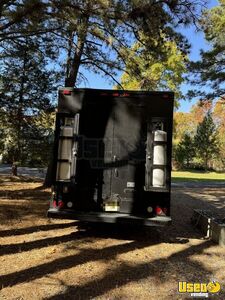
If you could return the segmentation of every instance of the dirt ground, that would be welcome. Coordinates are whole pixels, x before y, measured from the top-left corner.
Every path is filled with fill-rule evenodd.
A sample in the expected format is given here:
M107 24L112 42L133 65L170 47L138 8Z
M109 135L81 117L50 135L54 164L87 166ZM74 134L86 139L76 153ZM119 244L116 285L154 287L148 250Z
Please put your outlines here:
M57 220L47 220L46 215L50 191L42 188L42 183L24 179L20 181L16 180L12 181L9 177L0 175L0 299L28 300L45 299L51 300L72 299L184 299L191 299L188 295L177 294L178 281L201 282L208 282L213 279L217 279L221 283L222 291L209 299L225 299L225 249L204 238L190 223L193 208L210 208L224 216L225 212L225 188L174 188L172 192L172 212L173 224L165 229L121 228L102 225L93 227L87 226L82 228L80 222Z

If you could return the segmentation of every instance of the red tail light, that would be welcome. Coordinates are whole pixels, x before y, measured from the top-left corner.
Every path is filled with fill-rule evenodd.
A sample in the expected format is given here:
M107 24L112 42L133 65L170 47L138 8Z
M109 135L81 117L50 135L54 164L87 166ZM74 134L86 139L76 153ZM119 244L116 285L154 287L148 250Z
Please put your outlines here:
M155 211L156 215L160 215L165 216L167 212L167 208L165 207L162 208L158 206L156 206Z
M64 204L62 200L59 200L58 202L58 206L59 208L63 208L64 206Z
M163 212L161 208L162 207L157 206L156 207L155 211L157 215L161 215Z
M69 90L63 90L63 94L66 95L71 95L72 92Z

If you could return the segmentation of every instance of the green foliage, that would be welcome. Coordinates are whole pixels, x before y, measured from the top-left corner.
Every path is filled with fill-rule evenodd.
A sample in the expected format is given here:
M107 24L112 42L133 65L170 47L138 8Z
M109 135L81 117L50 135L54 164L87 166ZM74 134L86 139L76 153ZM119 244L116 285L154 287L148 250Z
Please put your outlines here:
M201 169L206 168L206 159L208 160L207 165L211 168L218 170L224 170L225 166L225 117L225 100L222 98L213 103L210 101L200 101L193 105L190 112L175 112L174 117L174 130L173 139L174 159L179 163L180 167L185 165L185 158L183 155L183 148L177 145L183 144L183 136L188 135L196 141L195 146L196 148L195 155L191 161L191 167ZM210 154L206 154L209 150Z
M217 137L217 130L212 118L212 115L209 111L201 123L199 123L195 137L195 143L197 154L199 158L202 158L204 165L205 169L207 169L209 160L216 156L219 150L218 142Z
M4 137L1 141L2 146L0 152L3 156L3 161L10 163L16 162L21 165L40 166L47 166L48 163L52 154L52 150L54 133L54 114L49 112L44 114L40 112L37 116L22 116L25 122L21 124L20 131L19 131L11 125L11 126L7 123L3 125L0 120L0 124ZM40 120L43 122L40 127L39 123Z
M192 161L195 155L195 146L193 138L188 134L184 134L181 140L175 149L175 160L178 162L181 167L185 167L189 168Z
M165 35L161 33L161 35L163 42L159 42L155 39L155 46L159 48L157 53L152 52L147 43L136 42L128 53L128 57L126 67L126 72L124 72L121 78L121 84L125 89L132 90L138 90L142 89L147 90L170 90L174 91L177 99L179 99L181 95L179 88L184 79L183 76L186 70L187 55L182 52L178 47L175 41L171 41L166 39Z
M219 0L219 5L214 7L207 11L205 13L203 17L202 24L203 28L205 32L206 39L214 44L221 45L221 46L225 44L225 34L224 30L225 26L225 0Z
M5 48L2 54L0 82L0 104L1 108L0 115L0 126L4 139L1 144L5 160L9 162L28 162L34 153L39 151L39 156L46 160L46 152L43 152L45 144L47 149L50 143L48 135L52 133L52 127L47 123L43 131L38 128L37 121L45 111L47 119L52 111L52 102L51 104L52 91L56 78L56 73L47 68L47 61L45 48L39 45L40 39L34 36L32 37L23 37L8 44L4 44Z
M74 12L71 10L71 18L68 17L64 27L69 29L67 36L69 40L68 45L67 74L66 85L73 86L79 74L79 67L82 67L105 75L114 81L118 70L123 71L128 60L132 61L133 54L130 54L130 48L134 41L139 41L140 44L148 43L148 50L151 49L151 53L158 53L159 49L155 42L162 43L163 39L160 34L162 27L167 35L171 36L172 29L166 27L175 17L175 12L169 9L166 12L166 1L154 4L148 1L80 1L81 10ZM139 32L144 32L144 36ZM73 47L74 43L77 46ZM171 14L169 18L169 11Z
M179 182L185 181L186 183L187 181L194 182L192 181L199 182L212 182L210 183L217 182L223 182L225 177L225 173L217 172L208 172L210 171L205 172L204 170L192 170L188 171L173 171L172 174L172 181Z
M193 118L191 113L189 112L174 112L173 129L173 143L177 145L180 141L184 135L185 134L189 134L187 135L193 136L195 133L196 128L195 127L195 123L193 122Z
M100 0L92 1L88 1L79 1L77 5L73 5L75 1L66 1L65 4L60 6L60 18L58 18L59 25L63 16L63 31L59 31L61 35L68 40L67 48L68 58L66 64L66 85L73 86L79 77L79 72L82 67L104 75L116 82L117 71L123 71L129 62L137 64L133 60L133 54L129 52L131 47L136 41L142 45L147 45L145 52L150 52L150 56L155 55L160 56L161 45L165 43L165 39L172 39L181 41L180 34L175 34L175 30L179 23L191 23L195 17L195 11L197 6L195 2L186 0L182 1L161 1L155 2L147 0L140 1L134 0L120 1L122 0L104 1ZM186 43L180 43L180 48L186 49ZM166 63L171 66L175 61L175 56L172 61ZM154 66L156 74L158 68ZM143 78L141 80L146 78L142 71ZM171 79L170 85L173 84ZM169 78L165 78L168 82ZM203 1L197 2L202 3Z
M22 163L32 166L47 166L50 160L52 155L52 151L54 134L54 128L55 114L50 112L47 113L42 111L36 116L33 116L31 120L30 125L27 129L23 128L23 149L21 159Z
M197 96L199 95L205 98L212 99L217 98L225 94L224 84L225 78L225 12L225 0L219 0L219 5L205 12L201 23L207 40L211 45L211 49L207 51L201 51L201 60L194 62L190 63L190 70L192 73L194 78L191 80L191 84L197 86L197 89L189 91L189 97ZM206 90L205 87L206 85L211 88Z
M46 9L46 5L47 5L46 1L38 0L19 0L21 1L16 0L10 1L12 0L2 0L0 3L0 42L8 40L9 41L13 40L16 38L23 36L27 36L37 34L42 34L46 32L46 28L43 27L44 13Z
M127 52L135 42L148 43L147 51L151 50L151 53L158 54L160 48L159 44L164 44L165 38L178 40L178 34L174 34L179 24L190 24L197 18L195 13L205 1L203 0L197 2L188 0L169 1L165 0L161 1L137 0L97 0L93 1L89 0L67 0L63 1L55 0L23 0L13 1L3 0L0 5L0 42L6 40L10 41L22 36L37 35L41 35L51 40L56 55L60 58L67 56L66 60L61 61L63 67L66 74L66 85L73 86L81 80L85 79L81 72L83 68L105 75L114 80L118 70L123 71L128 59ZM187 48L185 44L180 44L181 49ZM161 36L162 31L165 36ZM155 71L159 68L155 66Z

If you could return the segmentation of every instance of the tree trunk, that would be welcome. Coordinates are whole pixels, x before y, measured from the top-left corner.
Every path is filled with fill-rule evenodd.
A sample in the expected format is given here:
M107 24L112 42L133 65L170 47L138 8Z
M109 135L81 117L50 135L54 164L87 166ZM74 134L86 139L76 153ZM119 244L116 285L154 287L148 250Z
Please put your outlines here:
M205 156L204 167L206 172L208 169L208 156Z
M76 82L79 69L80 66L87 35L88 29L88 24L89 18L90 17L86 16L80 20L80 24L82 29L77 35L77 42L76 49L74 53L73 59L71 59L73 43L73 37L74 35L72 31L70 37L68 44L67 65L66 70L65 87L74 87ZM45 187L50 187L53 183L53 159L52 157L51 161L48 166L44 184Z
M23 54L23 61L22 74L20 84L19 96L18 103L18 107L16 117L16 148L14 152L14 157L16 158L16 162L21 160L22 151L22 147L21 143L22 137L21 133L23 117L24 92L25 78L26 74L27 56L27 51L25 48L25 52ZM11 173L12 171L12 175L17 176L17 167L15 164L15 160L13 160L12 168Z
M17 165L14 163L13 162L11 170L12 176L17 176Z
M189 160L187 157L187 167L188 169L190 165Z
M3 8L5 4L3 0L0 4L0 19L2 16Z
M73 33L72 33L68 46L69 46L67 63L69 64L69 66L67 65L67 69L68 71L66 75L65 84L66 87L74 87L76 82L79 69L81 62L81 57L82 57L85 44L87 35L88 27L88 23L89 17L86 16L82 19L80 19L80 25L82 29L81 30L79 34L78 32L77 38L76 51L75 49L74 55L72 61L71 60L71 55L73 44Z

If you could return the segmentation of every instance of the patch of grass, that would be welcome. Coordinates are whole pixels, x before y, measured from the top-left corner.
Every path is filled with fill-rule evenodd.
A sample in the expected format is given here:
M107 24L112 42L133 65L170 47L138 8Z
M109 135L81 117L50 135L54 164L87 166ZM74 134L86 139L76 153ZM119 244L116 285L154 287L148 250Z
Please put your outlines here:
M172 171L172 181L177 182L187 181L190 182L192 181L197 182L203 182L201 181L210 182L219 182L224 181L225 183L225 173L216 172L212 172L196 171L192 170L194 171Z

